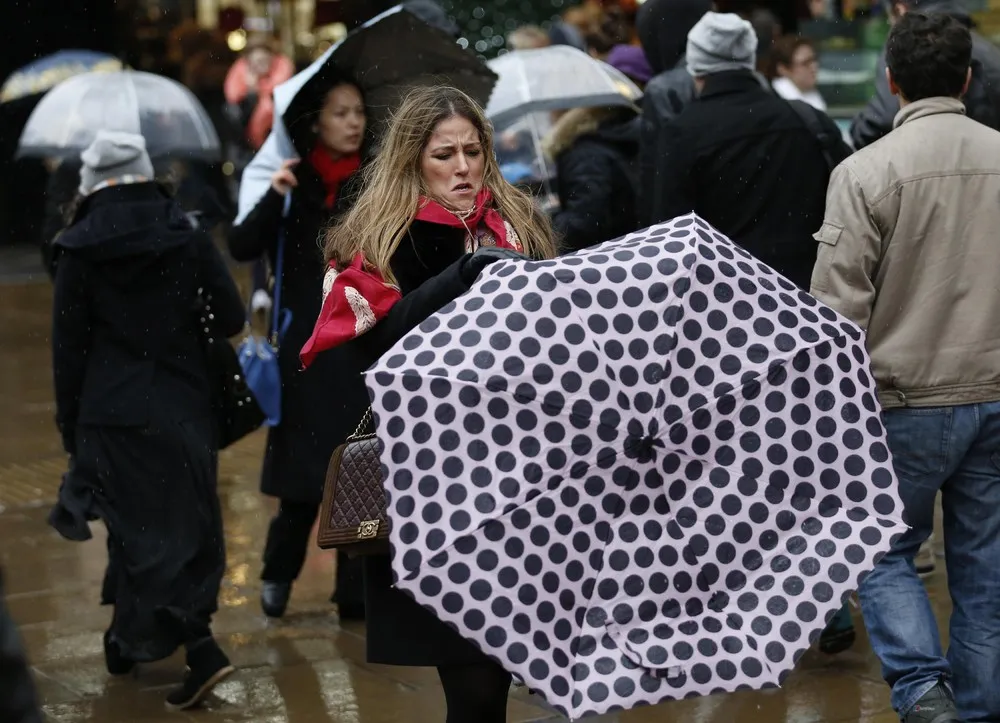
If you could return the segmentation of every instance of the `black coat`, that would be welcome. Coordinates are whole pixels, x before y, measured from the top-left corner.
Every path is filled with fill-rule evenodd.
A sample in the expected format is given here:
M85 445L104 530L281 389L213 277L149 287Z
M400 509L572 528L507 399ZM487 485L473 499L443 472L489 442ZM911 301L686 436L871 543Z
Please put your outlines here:
M3 597L2 582L0 580L0 721L7 723L41 723L42 717L38 706L36 693L30 667L25 657L23 645L15 625L11 618Z
M822 225L830 170L816 137L809 131L790 104L765 90L751 71L733 71L707 77L703 92L667 127L661 165L660 197L654 199L655 222L662 222L694 211L738 244L801 287L808 288L817 253L817 243L811 235ZM830 136L841 137L833 121L819 112L817 117ZM834 155L837 162L848 156L849 150L842 142Z
M595 130L562 140L567 147L556 156L560 209L553 217L553 225L561 240L560 249L564 252L576 251L637 231L636 204L638 182L639 120L630 110L604 120Z
M655 220L651 204L657 196L662 153L660 148L662 129L674 120L695 97L694 81L687 71L684 55L689 31L712 6L711 0L647 0L639 9L636 19L636 30L647 58L656 75L647 82L643 92L640 141L640 193L637 202L638 225L642 228L652 225Z
M464 231L416 220L390 262L404 296L374 328L341 348L347 354L355 358L357 368L366 369L426 318L468 290L470 284L463 277L462 267L469 257L464 248ZM378 555L365 558L365 602L367 629L367 658L370 663L417 666L459 665L486 660L484 654L406 594L392 587L390 557ZM363 387L363 381L356 376L351 382Z
M97 192L80 208L75 223L57 238L61 257L55 281L52 344L58 422L67 452L74 453L76 426L147 427L153 421L182 422L211 416L209 381L202 342L195 321L200 288L212 294L217 332L225 337L237 334L244 325L244 312L239 293L218 250L204 232L194 230L181 209L153 183L111 187Z
M282 382L282 424L270 429L262 473L261 489L264 494L294 501L320 503L326 474L332 452L355 430L370 402L363 385L356 380L359 371L346 353L338 348L322 355L304 372L298 355L313 330L321 308L324 266L321 237L336 216L343 212L352 195L349 181L342 187L333 211L325 207L326 187L306 159L294 171L300 184L292 193L289 215L282 217L284 198L271 188L242 223L230 229L229 248L234 259L247 262L266 256L275 270L279 235L284 229L285 245L281 307L291 311L292 323L278 350Z
M969 117L994 129L1000 130L1000 50L991 42L973 31L972 68L972 77L968 91L963 99ZM878 140L892 130L894 118L900 109L899 100L890 91L886 74L886 55L884 50L879 54L875 76L875 94L868 104L853 120L850 133L854 148L860 149ZM924 13L932 12L950 15L970 28L974 25L968 13L956 0L921 3L919 12Z

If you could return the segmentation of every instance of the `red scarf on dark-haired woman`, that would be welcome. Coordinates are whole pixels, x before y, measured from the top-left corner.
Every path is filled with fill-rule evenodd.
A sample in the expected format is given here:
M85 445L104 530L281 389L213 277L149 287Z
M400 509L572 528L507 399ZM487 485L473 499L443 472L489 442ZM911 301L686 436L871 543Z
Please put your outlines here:
M385 282L377 270L368 266L359 253L346 268L338 268L334 261L330 262L323 284L323 305L312 335L301 351L301 361L306 368L319 352L338 346L365 333L383 318L401 297L400 288ZM416 220L457 228L467 228L472 234L466 241L466 251L472 251L479 246L496 246L522 252L522 245L512 227L506 223L492 204L492 193L486 187L477 194L475 212L461 219L437 202L425 197L420 198Z
M360 169L360 154L351 154L334 160L318 143L313 149L309 157L309 162L317 172L323 182L326 192L324 205L328 209L332 208L336 200L341 184Z

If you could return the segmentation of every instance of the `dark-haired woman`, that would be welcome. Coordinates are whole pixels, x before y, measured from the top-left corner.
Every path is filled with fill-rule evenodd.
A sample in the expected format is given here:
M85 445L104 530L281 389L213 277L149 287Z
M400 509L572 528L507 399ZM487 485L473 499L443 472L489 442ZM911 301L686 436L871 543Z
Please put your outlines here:
M353 432L361 417L354 412L368 404L364 387L344 371L336 353L303 372L297 354L308 338L321 305L323 261L319 238L334 218L342 212L350 195L347 190L358 170L366 125L364 100L359 89L350 82L333 83L313 104L298 104L285 115L296 114L289 130L301 160L287 162L273 175L271 187L244 221L230 230L229 249L235 259L249 262L265 256L276 270L279 235L285 234L280 307L291 311L291 323L278 351L282 383L282 423L270 429L262 473L261 492L280 499L279 511L270 524L263 557L261 605L268 617L284 616L293 583L301 571L321 500L326 471L333 451ZM338 562L336 600L342 620L364 616L360 575L351 573L358 567L342 555ZM288 214L283 216L286 195L292 194Z

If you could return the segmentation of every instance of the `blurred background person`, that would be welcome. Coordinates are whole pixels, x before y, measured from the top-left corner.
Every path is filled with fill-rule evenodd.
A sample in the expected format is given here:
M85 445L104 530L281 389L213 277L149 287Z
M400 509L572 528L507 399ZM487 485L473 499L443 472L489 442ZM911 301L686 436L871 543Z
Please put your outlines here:
M758 7L742 16L749 21L754 30L758 40L756 55L756 71L765 77L771 69L771 59L774 43L783 36L783 29L779 19L771 10Z
M653 76L653 70L642 48L636 45L619 44L612 47L605 61L631 79L640 89L644 89L646 85Z
M273 91L276 86L291 78L295 71L294 63L288 58L275 52L271 46L271 40L265 37L258 37L250 40L241 58L232 65L225 80L225 97L244 130L246 139L252 151L258 150L270 132L274 119Z
M908 12L917 11L923 14L945 14L971 30L973 42L972 61L972 79L963 99L968 117L1000 131L1000 48L973 30L974 24L967 9L959 0L896 0L890 4L889 23L895 23ZM855 118L851 125L850 134L854 148L860 149L879 139L892 129L894 118L900 109L899 100L891 93L886 76L886 52L884 47L877 61L875 76L875 94L868 104Z
M559 208L553 215L552 222L559 238L560 252L569 252L587 248L638 229L635 210L638 185L639 118L635 109L615 107L611 108L579 108L571 110L561 116L543 142L544 153L555 162Z
M266 615L276 618L284 616L293 584L302 569L314 523L317 519L329 462L334 450L355 430L360 418L340 411L362 408L369 402L364 386L343 372L341 352L331 352L306 372L301 369L298 353L310 335L322 302L324 269L317 239L347 208L352 196L346 189L359 170L366 127L365 103L360 89L346 77L325 77L302 103L302 117L287 129L301 161L287 161L273 176L270 188L244 220L229 231L229 251L237 261L266 260L272 270L278 268L279 238L284 235L281 309L291 312L291 322L278 350L281 384L281 423L270 428L261 477L261 491L280 500L279 509L269 528L263 556L261 606ZM342 620L364 617L360 570L345 554L339 556L335 599ZM290 194L287 215L283 210Z
M663 130L695 96L694 82L687 69L685 58L688 33L712 6L712 0L647 0L639 9L636 21L636 29L647 59L655 75L646 85L642 105L640 137L640 196L637 200L639 227L648 227L661 220L653 211L654 199L663 197L660 187L664 139Z
M511 50L518 50L535 49L549 46L551 43L549 36L542 28L536 25L523 25L510 33L507 38L507 48Z
M781 97L787 100L798 100L803 101L820 111L827 111L827 105L817 88L819 63L815 46L809 39L799 36L785 36L777 41L772 48L771 59L772 70L770 74L773 90Z
M552 216L553 226L559 238L560 252L569 252L587 248L637 230L636 200L638 193L638 164L640 121L637 108L619 107L590 107L570 110L560 117L542 143L544 152L555 163L559 208ZM643 85L653 74L640 47L619 45L609 54L608 63Z

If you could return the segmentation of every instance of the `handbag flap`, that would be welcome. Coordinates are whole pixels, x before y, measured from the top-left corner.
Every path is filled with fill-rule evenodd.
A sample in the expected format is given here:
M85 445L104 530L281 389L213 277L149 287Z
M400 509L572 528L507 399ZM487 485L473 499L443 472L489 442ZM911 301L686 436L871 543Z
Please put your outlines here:
M331 459L327 475L317 538L319 546L323 549L386 539L392 527L387 511L387 502L382 481L382 469L380 459L380 444L377 436L371 435L356 439L337 448Z

